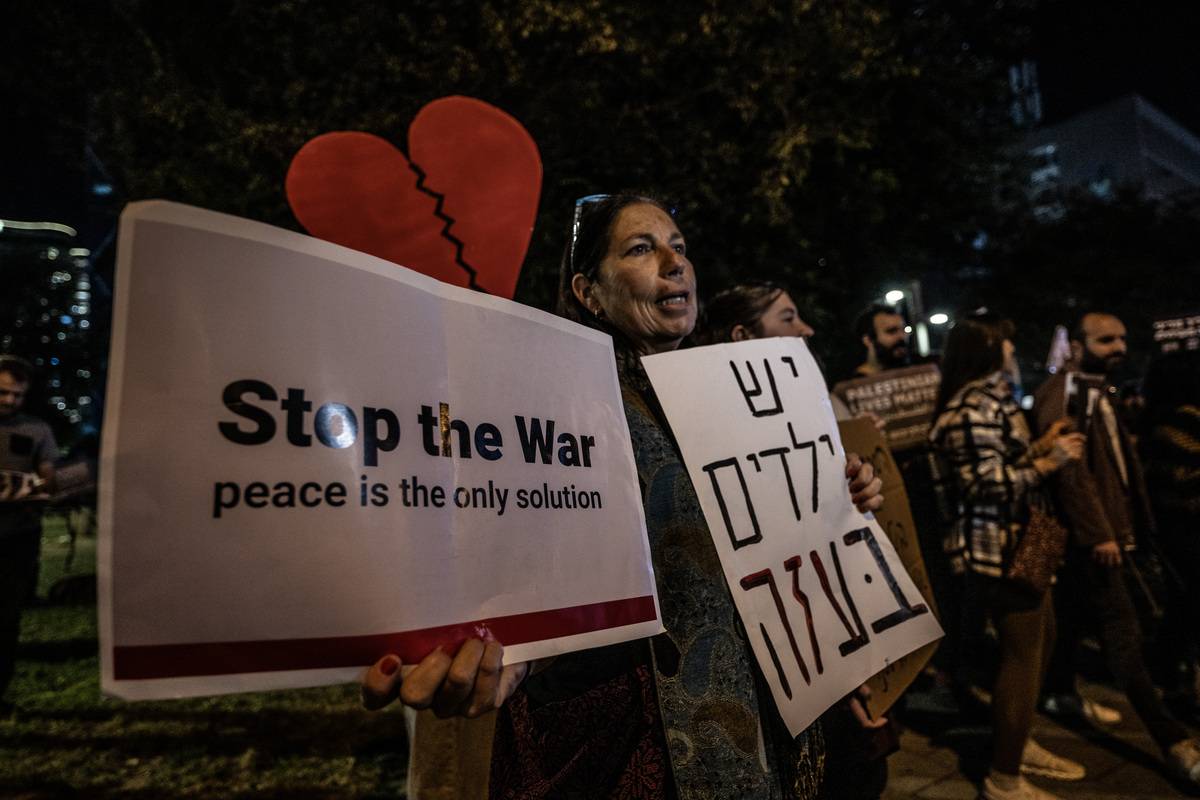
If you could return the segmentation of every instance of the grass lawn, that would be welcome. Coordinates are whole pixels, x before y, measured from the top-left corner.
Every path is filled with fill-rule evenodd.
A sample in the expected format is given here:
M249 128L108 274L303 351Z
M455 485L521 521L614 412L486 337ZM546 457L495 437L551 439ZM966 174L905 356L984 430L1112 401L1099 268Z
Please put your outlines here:
M24 613L16 675L7 696L19 709L11 719L0 719L0 798L202 797L390 798L403 797L406 751L403 717L398 709L372 715L359 707L356 686L246 694L207 699L130 703L104 697L99 693L98 650L94 588L95 541L81 538L71 571L65 572L67 540L64 521L49 517L45 526L39 596L43 602Z

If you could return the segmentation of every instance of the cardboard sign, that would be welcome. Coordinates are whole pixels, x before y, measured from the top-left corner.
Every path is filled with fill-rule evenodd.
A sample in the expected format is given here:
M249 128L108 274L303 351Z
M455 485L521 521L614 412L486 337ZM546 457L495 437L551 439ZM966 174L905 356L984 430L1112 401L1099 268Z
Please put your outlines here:
M834 386L833 390L847 405L854 416L872 412L886 421L885 433L889 445L894 451L925 444L930 426L940 384L940 372L936 364L925 364L899 369L885 371L872 376L843 381Z
M910 509L909 499L900 471L884 439L870 419L856 418L838 422L839 432L847 452L854 452L873 465L876 476L881 479L884 504L874 515L895 549L905 569L931 611L941 618L921 553L917 530ZM872 717L877 717L887 712L929 662L938 646L938 642L932 642L893 662L867 682L873 693L867 704Z
M1153 322L1153 338L1160 354L1164 355L1181 350L1186 351L1200 349L1200 313L1157 320Z
M533 309L455 287L335 245L248 221L169 203L153 202L128 206L121 221L114 331L103 447L99 560L102 687L124 698L151 698L327 684L355 679L362 668L390 651L412 664L440 644L452 652L467 636L495 637L509 663L649 635L661 630L637 479L609 337Z
M801 339L776 338L698 348L647 357L642 360L677 440L704 513L732 595L756 657L789 730L797 735L836 701L903 656L941 636L941 629L876 520L852 507L845 477L845 455L820 371Z

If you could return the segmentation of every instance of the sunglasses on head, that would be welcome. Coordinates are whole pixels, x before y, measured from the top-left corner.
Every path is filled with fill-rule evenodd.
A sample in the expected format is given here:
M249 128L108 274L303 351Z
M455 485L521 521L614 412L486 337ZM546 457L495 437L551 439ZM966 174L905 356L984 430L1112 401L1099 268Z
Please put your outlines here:
M610 199L615 195L604 193L597 193L578 198L575 203L572 226L569 259L572 274L576 272L575 261L575 254L582 215L585 207L603 202ZM677 211L677 205L672 203L662 206L673 219Z
M600 193L585 196L578 198L575 202L574 214L573 218L569 258L572 273L575 273L575 252L582 213L583 208L588 205L605 201L611 197L611 194Z

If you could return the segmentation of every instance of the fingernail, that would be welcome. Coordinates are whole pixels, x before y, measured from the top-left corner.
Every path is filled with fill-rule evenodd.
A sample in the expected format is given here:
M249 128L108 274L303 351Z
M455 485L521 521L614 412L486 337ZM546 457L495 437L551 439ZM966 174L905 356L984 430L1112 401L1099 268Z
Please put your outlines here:
M394 674L400 665L400 660L394 657L388 657L380 666L380 671L387 676Z

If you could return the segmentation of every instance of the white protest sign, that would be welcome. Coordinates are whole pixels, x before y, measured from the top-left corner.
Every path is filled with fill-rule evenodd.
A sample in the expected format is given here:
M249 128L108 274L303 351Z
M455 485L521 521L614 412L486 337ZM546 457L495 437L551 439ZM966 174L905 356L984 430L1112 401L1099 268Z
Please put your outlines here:
M1159 349L1159 353L1163 355L1179 351L1190 351L1200 349L1200 314L1189 314L1168 318L1158 319L1153 322L1153 340Z
M691 349L642 359L683 454L735 602L756 657L789 730L797 735L834 703L900 657L938 638L942 632L874 517L858 512L851 504L845 476L845 457L822 374L801 339L777 338Z
M103 446L99 567L102 689L135 699L328 684L355 679L362 668L390 651L412 664L440 644L452 649L469 636L494 636L510 663L654 634L662 630L635 469L609 337L512 302L449 286L373 257L266 225L169 203L131 204L121 218L114 331Z

